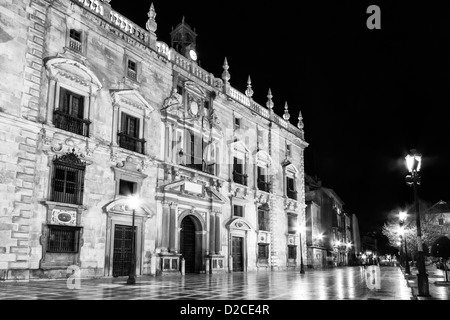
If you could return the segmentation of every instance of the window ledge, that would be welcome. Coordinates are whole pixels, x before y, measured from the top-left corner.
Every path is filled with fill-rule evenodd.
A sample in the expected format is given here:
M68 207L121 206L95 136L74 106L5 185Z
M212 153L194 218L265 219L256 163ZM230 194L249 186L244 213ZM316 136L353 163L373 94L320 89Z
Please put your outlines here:
M41 203L48 206L57 207L65 207L70 208L83 210L87 210L87 206L67 203L56 202L47 200L42 200Z

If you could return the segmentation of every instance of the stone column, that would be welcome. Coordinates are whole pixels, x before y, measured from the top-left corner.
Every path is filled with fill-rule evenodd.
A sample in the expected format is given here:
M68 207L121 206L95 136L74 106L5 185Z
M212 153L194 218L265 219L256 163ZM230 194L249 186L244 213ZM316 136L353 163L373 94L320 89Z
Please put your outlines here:
M170 220L169 203L163 203L163 207L162 228L162 242L161 249L163 252L167 252L169 247L169 242Z
M215 223L215 253L220 255L222 250L221 241L221 214L220 212L216 212Z
M166 122L165 127L165 148L164 157L166 162L169 162L170 160L170 152L172 132L170 127L171 127L170 123Z
M52 124L53 120L53 111L55 108L56 85L56 83L55 79L51 78L50 80L49 87L48 102L47 109L47 113L46 117L47 121L47 124Z
M117 146L118 144L118 140L117 133L118 135L119 117L119 108L117 104L114 104L113 107L113 111L112 128L112 132L111 141L113 146Z
M170 214L169 235L169 249L171 253L177 253L176 243L177 229L177 204L175 203L171 203L170 206Z
M215 232L215 214L216 213L212 212L210 214L210 234L209 238L210 242L209 251L210 255L216 254L215 253L215 239L216 241Z
M177 154L178 156L177 147L177 126L175 123L172 127L172 137L170 142L171 154L171 162L173 163L177 163Z

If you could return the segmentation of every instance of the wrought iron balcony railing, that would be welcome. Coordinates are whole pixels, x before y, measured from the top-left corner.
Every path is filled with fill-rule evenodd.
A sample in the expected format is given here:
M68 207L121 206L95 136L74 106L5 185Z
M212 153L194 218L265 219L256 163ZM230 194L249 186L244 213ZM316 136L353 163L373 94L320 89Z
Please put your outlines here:
M271 186L270 182L265 181L261 180L258 180L257 186L259 190L266 192L270 192L270 186Z
M118 142L119 146L125 149L139 153L144 154L145 150L145 143L146 143L145 139L141 139L134 137L131 136L124 133L119 132L118 135Z
M59 110L54 110L54 117L53 122L56 128L57 128L87 137L89 137L89 126L91 122L89 120L85 119L78 118L63 112Z
M297 191L288 189L287 192L287 197L294 200L297 200Z
M247 175L236 171L233 171L233 180L234 182L242 185L247 186Z

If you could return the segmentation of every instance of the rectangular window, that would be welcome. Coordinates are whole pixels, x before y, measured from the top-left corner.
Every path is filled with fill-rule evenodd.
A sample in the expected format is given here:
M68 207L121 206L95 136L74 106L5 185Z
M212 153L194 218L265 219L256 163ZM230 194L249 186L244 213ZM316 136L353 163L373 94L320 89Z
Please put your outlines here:
M290 157L291 155L291 146L290 144L286 144L286 157Z
M259 190L267 192L270 192L270 185L267 172L267 168L262 168L264 167L257 166L257 185Z
M60 88L59 108L54 111L54 120L53 120L55 127L64 130L87 137L89 136L89 127L90 121L85 119L84 118L84 101L85 97L74 93L64 88Z
M127 76L133 80L137 81L137 63L134 61L130 59L128 59L127 68Z
M247 177L244 173L244 161L241 159L234 157L233 170L233 181L240 184L245 185L247 185Z
M140 134L140 119L129 115L125 113L122 113L121 118L121 129L118 135L119 137L119 146L125 149L136 152L144 154L144 148L145 140L139 138Z
M235 117L234 120L234 125L235 129L237 129L241 128L241 118Z
M48 241L47 252L62 253L78 253L79 233L79 228L60 226L49 226Z
M297 193L295 189L295 182L294 178L288 177L286 177L286 186L287 190L286 194L288 198L292 199L297 200Z
M203 152L205 147L205 143L201 136L192 132L188 131L187 136L186 148L187 152L186 158L187 158L186 166L199 171L207 171L208 169L206 165L204 165L203 156Z
M82 33L79 31L72 29L70 29L69 36L69 47L73 50L79 52L83 51L82 50Z
M440 226L444 225L444 219L443 218L439 218L439 225L442 225Z
M137 184L134 182L124 180L120 180L119 183L119 195L128 196L133 194L137 192L136 188Z
M288 259L294 259L294 261L297 257L297 246L293 245L289 245L288 248Z
M258 209L258 224L259 230L265 231L269 231L269 212L268 210Z
M258 258L259 262L266 263L268 262L269 254L269 244L258 244Z
M239 205L234 205L233 208L233 216L236 216L243 217L244 211L244 207Z
M297 215L292 214L288 214L288 233L291 234L296 234L297 232L298 225L297 224Z
M58 162L59 163L54 163L54 167L52 185L52 189L51 200L57 202L75 204L82 204L83 191L84 179L84 170L82 170L68 166Z

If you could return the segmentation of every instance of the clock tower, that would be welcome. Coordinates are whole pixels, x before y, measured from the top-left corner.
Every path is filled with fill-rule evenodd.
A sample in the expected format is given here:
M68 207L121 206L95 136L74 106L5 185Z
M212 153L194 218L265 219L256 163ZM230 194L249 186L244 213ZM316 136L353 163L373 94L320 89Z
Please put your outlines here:
M179 53L191 60L195 62L198 60L196 49L196 39L197 35L195 31L185 22L184 16L181 23L170 33L171 39L171 46Z

